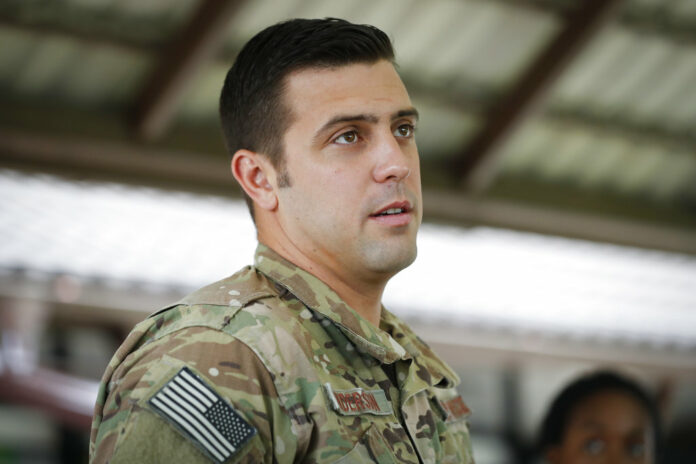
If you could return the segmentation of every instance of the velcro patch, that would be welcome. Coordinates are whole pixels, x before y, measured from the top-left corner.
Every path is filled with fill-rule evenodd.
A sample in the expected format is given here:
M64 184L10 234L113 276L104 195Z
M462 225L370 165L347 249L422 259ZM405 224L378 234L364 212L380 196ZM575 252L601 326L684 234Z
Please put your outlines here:
M224 399L188 368L184 367L147 401L155 412L171 423L213 461L221 464L237 453L244 444L256 434L256 429L245 421Z
M348 390L333 390L330 384L326 383L324 387L325 392L334 410L340 414L345 415L359 415L364 414L389 415L393 413L392 405L388 400L384 391L380 390L365 390L361 388L357 388Z
M468 417L471 413L470 409L464 402L461 396L458 396L450 400L442 402L442 405L448 414L448 420L455 420L462 419Z

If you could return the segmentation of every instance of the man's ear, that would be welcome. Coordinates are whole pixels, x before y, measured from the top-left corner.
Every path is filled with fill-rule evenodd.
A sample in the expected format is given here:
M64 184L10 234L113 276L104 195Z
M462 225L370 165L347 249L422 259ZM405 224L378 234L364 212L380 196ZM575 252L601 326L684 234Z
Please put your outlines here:
M278 201L272 178L275 174L275 171L269 160L258 153L244 149L240 149L232 156L231 167L232 174L246 193L258 207L268 210L274 210L277 206Z

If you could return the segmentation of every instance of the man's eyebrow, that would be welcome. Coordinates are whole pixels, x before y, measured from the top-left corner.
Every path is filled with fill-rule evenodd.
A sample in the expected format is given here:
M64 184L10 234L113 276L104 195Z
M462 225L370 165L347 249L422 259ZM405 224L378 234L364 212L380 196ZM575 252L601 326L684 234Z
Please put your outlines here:
M419 114L417 110L413 107L410 108L401 110L394 114L391 119L392 121L399 118L404 117L410 117L408 116L414 117L417 121L419 118Z
M338 115L332 118L323 125L316 132L315 138L318 138L320 134L335 125L347 122L351 122L364 121L375 124L380 120L375 114L346 114L344 115ZM390 119L392 121L404 117L415 117L416 121L419 117L419 113L415 108L411 107L406 109L400 110L393 114Z
M334 117L328 121L318 130L316 132L317 135L320 134L329 128L335 125L346 122L365 121L372 123L378 123L378 117L374 115L370 114L347 114L345 115L338 115Z

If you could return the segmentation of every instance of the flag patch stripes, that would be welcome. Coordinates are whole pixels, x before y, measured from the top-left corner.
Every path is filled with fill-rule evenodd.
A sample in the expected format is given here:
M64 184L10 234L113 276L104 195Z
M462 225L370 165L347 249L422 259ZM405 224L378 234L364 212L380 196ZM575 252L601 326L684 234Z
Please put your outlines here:
M221 464L230 458L256 433L256 429L245 421L228 403L192 371L185 366L147 401L155 412L171 423L209 457L214 461Z

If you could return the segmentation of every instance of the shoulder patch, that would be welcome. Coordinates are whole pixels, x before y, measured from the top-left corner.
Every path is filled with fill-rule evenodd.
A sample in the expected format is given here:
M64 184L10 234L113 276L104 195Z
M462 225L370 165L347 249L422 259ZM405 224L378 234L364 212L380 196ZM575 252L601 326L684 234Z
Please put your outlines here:
M246 442L256 434L257 430L243 419L228 403L189 368L184 367L147 401L153 410L180 431L183 435L194 443L204 454L217 463L223 463L236 454Z
M441 404L445 407L444 408L448 415L447 420L453 420L464 419L470 416L471 412L468 406L467 406L460 395Z

